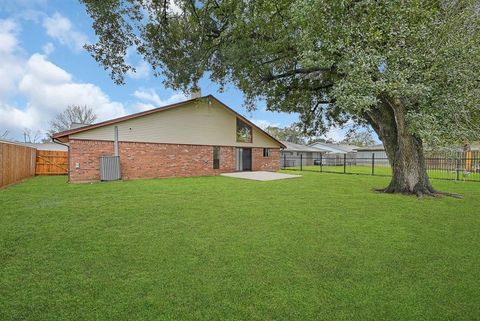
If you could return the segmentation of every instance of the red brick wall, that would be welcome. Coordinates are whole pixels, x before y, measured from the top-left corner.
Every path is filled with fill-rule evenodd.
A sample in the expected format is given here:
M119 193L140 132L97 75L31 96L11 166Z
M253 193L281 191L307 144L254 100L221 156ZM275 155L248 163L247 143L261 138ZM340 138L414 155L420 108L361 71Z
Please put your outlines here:
M213 169L213 146L189 145L142 143L120 142L119 147L119 152L121 164L122 179L154 178L159 177L192 176L217 175L223 172L231 172L235 170L234 147L220 147L220 169L217 170Z
M213 170L213 146L169 144L125 142L119 142L119 150L122 178L129 179L150 178L184 176L194 176L217 175L223 172L235 172L235 147L221 147L220 164L220 169ZM84 140L71 140L70 141L69 166L70 182L79 182L98 181L100 177L100 169L99 158L103 155L113 155L113 142ZM270 157L263 157L263 148L252 148L252 160L253 170L275 171L280 169L279 156L279 149L270 149ZM75 168L78 162L80 168Z
M280 149L275 149L269 148L269 157L263 157L263 148L252 148L252 171L278 171L280 168Z
M96 181L100 179L100 166L99 157L103 155L113 155L114 151L113 142L80 140L70 140L69 145L69 180L72 182L81 182ZM79 168L76 167L78 163Z

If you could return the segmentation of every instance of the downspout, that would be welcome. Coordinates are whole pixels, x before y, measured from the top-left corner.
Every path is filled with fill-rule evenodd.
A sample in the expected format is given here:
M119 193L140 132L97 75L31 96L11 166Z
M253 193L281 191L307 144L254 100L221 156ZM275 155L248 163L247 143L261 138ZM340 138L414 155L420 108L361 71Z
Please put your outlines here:
M116 165L117 175L117 179L121 179L121 170L120 166L119 149L119 141L118 126L114 126L114 157Z
M118 141L118 126L114 126L114 156L117 157L119 156Z

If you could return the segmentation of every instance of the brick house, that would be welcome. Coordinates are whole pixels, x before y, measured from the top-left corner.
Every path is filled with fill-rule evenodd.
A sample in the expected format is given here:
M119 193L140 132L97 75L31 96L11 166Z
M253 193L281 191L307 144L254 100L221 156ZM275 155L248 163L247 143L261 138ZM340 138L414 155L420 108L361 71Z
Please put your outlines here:
M185 176L195 176L216 175L226 172L252 170L275 171L280 169L280 150L284 145L211 95L210 95L146 111L58 133L53 136L54 141L69 145L69 182L88 182L100 180L104 156L115 156L120 168L119 173L122 179L134 179Z

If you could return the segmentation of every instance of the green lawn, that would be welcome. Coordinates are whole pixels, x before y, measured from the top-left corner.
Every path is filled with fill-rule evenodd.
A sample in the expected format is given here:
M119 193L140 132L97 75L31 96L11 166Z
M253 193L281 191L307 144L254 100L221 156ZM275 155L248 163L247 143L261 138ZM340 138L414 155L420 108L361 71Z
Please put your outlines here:
M269 182L260 182L221 177L183 178L75 185L65 184L65 177L38 177L0 192L0 320L327 320L478 320L480 312L480 183L433 181L438 189L464 194L464 199L444 198L417 198L398 195L377 194L371 190L387 185L389 178L302 172L303 178Z
M455 170L435 169L431 169L427 171L430 178L437 179L442 179L457 180L457 174ZM326 166L307 166L303 166L301 170L307 171L339 173L344 173L344 166L342 165L337 166L331 165ZM347 173L354 174L372 175L372 170L371 166L365 165L347 165L345 169ZM465 181L475 181L480 182L480 173L476 172L469 172L465 173L461 170L458 175L458 180ZM391 168L387 165L376 165L374 171L374 175L381 176L391 176ZM288 170L300 170L300 166L296 166L294 167L289 167Z

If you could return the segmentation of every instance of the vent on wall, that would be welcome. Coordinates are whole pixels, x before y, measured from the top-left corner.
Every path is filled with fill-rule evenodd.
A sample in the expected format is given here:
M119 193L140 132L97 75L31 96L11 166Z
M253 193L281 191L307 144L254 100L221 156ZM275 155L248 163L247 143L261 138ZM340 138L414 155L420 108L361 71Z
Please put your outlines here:
M120 163L119 156L101 156L100 159L100 175L101 181L107 181L118 180L121 178L120 169Z

